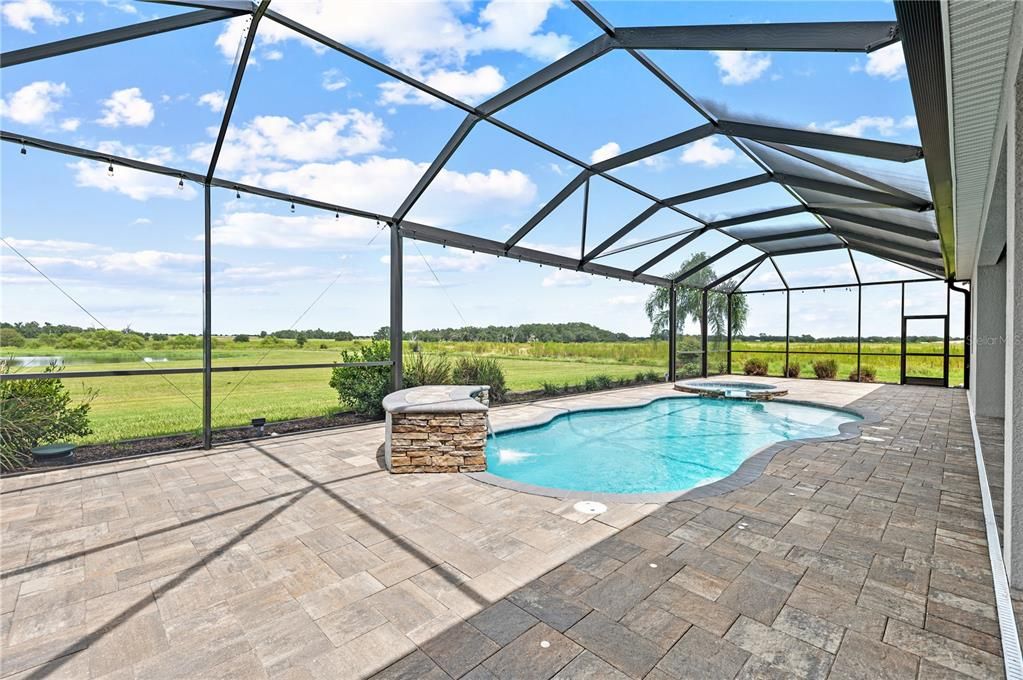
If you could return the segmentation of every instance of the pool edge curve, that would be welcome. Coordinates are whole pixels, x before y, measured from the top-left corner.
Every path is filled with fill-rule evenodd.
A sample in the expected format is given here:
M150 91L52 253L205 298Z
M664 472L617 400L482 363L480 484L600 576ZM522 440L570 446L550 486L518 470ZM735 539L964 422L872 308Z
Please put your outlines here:
M734 472L716 481L682 491L625 493L578 491L539 486L516 481L488 472L463 473L475 480L497 487L540 496L562 499L577 499L616 503L653 503L657 504L715 496L743 487L762 476L767 466L776 455L786 449L816 442L849 440L861 436L864 427L878 423L882 419L873 411L843 406L835 406L806 400L778 398L772 401L828 409L854 415L860 419L839 424L839 434L827 436L782 440L760 447L744 460ZM561 406L522 422L494 427L495 434L533 428L545 425L559 417L579 412L618 410L644 407L654 402L667 399L693 399L706 398L693 394L680 393L660 395L625 405Z

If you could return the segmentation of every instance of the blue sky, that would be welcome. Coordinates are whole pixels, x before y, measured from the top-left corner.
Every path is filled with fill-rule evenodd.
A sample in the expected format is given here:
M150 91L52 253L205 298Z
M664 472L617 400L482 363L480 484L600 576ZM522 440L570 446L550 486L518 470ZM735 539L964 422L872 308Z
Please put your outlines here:
M261 24L217 175L354 207L392 214L464 114L335 52L322 49L269 20ZM196 333L201 325L202 187L117 167L111 177L105 165L3 144L2 229L7 240L109 327ZM190 170L205 171L245 23L241 18L4 69L0 112L4 129ZM329 286L297 326L371 331L387 322L387 238L374 223L271 201L214 191L214 330L220 334L286 328ZM469 103L478 103L597 35L596 27L568 2L275 2L273 8ZM649 55L687 90L720 114L908 143L919 142L899 45L871 54L653 52ZM582 321L641 336L649 329L641 307L651 288L410 242L405 247L407 327ZM701 124L704 119L623 52L613 52L499 113L498 118L587 161L598 160ZM578 172L574 166L486 122L479 123L408 217L416 221L504 240ZM890 3L604 2L596 8L616 25L893 19ZM185 11L146 3L11 0L2 6L2 42L8 50ZM724 137L704 140L617 170L615 175L656 196L667 196L758 173L757 168ZM5 246L3 252L3 319L91 324L87 317ZM591 247L649 205L647 200L600 177L591 182L587 247ZM536 228L522 244L578 257L581 190ZM705 218L791 204L792 199L776 185L767 185L682 206ZM790 283L852 283L848 255L841 251L778 260ZM693 227L697 223L664 210L629 236L636 241ZM845 304L807 314L804 333L827 335L849 316ZM718 250L732 239L709 233L651 271L667 275L694 252ZM907 271L866 255L856 255L863 278L899 278ZM627 268L639 265L667 244L657 244L610 256L603 262ZM778 318L779 305L764 295L752 324L769 326ZM722 274L756 254L745 246L715 266ZM777 277L764 267L751 277L749 286L774 287ZM899 312L888 310L868 321L888 329ZM770 223L798 227L806 216ZM928 306L945 294L918 295ZM923 167L897 169L918 176Z

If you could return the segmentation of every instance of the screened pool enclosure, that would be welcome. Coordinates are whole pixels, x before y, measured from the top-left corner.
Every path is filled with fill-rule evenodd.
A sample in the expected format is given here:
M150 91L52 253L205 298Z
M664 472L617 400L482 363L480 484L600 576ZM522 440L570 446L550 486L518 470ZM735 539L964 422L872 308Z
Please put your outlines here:
M212 106L218 121L184 157L168 147L171 127L144 131L161 148L74 139L72 125L38 134L6 114L4 121L6 204L16 200L16 182L54 182L54 201L61 200L59 185L37 159L54 153L78 165L77 187L104 175L137 183L159 196L194 192L204 207L179 210L176 224L194 226L195 305L201 304L201 366L166 368L148 360L143 368L72 371L79 378L202 376L202 394L188 398L200 413L203 447L213 444L217 375L300 370L325 372L341 363L215 363L216 278L231 276L217 265L217 228L246 239L244 219L229 224L225 205L248 198L273 202L283 215L303 214L325 244L346 230L379 244L389 238L387 285L368 282L359 294L386 311L391 360L344 363L364 367L390 366L394 389L401 387L408 272L402 270L422 243L641 286L643 296L660 287L668 292L663 370L668 379L742 372L750 359L762 359L767 375L811 375L814 359L839 356L836 379L862 380L866 368L892 367L884 381L951 386L968 383L969 283L956 279L946 96L940 45L940 5L896 0L891 20L762 22L684 25L684 15L637 26L614 21L621 8L577 1L556 10L585 40L485 98L451 95L449 81L431 81L378 48L355 49L295 2L198 1L147 2L148 20L78 36L63 26L69 37L3 51L2 65L9 88L58 73L66 64L109 53L129 67L133 46L153 40L164 46L168 71L176 67L175 36L205 30L232 59L210 64L207 77L228 83ZM781 122L754 102L739 102L756 114L745 115L690 90L685 77L690 53L765 53L874 54L901 44L920 145L867 137L866 132ZM352 90L355 78L374 79L394 107L416 101L432 134L394 135L392 145L414 145L421 160L382 192L359 189L359 174L283 175L294 169L251 151L269 143L269 132L243 120L283 99L301 100L303 92L274 89L266 74L277 58L267 49L290 39L312 48L326 64L323 89L330 94ZM435 221L457 182L471 203L472 184L499 172L472 162L502 158L512 145L559 176L530 198L528 216L509 225L504 213ZM668 171L646 172L695 147L741 159L702 185ZM103 325L22 242L4 240L5 254L54 286L99 325ZM632 144L607 144L592 155L579 140L563 143L558 131L563 126L604 127ZM844 347L814 348L808 318L828 307ZM566 121L563 111L547 114L546 97L575 78L585 92ZM650 102L636 101L634 84L604 80L599 69L610 61L649 81ZM278 152L291 161L322 162L346 157L291 145L284 134ZM306 116L310 129L345 116L343 125L372 125L350 111ZM677 108L671 127L645 123L646 108ZM382 182L370 172L396 159L376 158L363 166L367 186ZM48 375L28 367L2 376L3 380L33 380ZM886 327L880 329L876 310L890 310ZM478 265L477 283L487 286L486 265ZM822 91L820 96L841 99L844 93ZM901 343L871 342L880 338L901 338ZM95 79L111 76L97 66Z

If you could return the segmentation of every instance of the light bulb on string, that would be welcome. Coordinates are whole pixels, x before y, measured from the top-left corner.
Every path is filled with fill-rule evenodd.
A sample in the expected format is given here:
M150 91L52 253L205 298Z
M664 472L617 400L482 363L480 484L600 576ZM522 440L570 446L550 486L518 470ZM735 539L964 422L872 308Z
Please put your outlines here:
M184 183L184 179L183 175L180 179L179 177L178 189L183 191L185 186Z
M236 197L236 199L241 199L240 191L239 191L237 187L235 187Z
M114 175L114 167L112 163L113 162L109 162L107 172L109 177Z
M296 210L294 202L291 202L290 207L290 211L291 213L295 213L295 209Z
M335 214L335 220L339 220L340 214L339 216L339 211L336 211Z
M25 146L24 141L22 141L20 150L20 154L23 155L27 155L27 150Z

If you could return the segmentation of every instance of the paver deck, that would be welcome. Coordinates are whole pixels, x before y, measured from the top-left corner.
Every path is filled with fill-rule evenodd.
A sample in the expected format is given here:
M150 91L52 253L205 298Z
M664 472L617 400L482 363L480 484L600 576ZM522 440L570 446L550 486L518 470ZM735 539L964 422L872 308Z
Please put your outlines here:
M796 445L777 454L761 477L739 489L713 497L656 504L612 504L601 516L580 515L571 507L581 494L564 501L493 487L460 475L388 475L375 461L384 433L381 425L34 475L0 481L3 677L26 678L450 678L918 678L1002 677L1000 648L965 392L933 388L773 380L790 388L791 397L872 410L882 418L856 439ZM630 403L670 389L656 386L572 398L581 403ZM558 402L495 409L494 423L522 421Z

